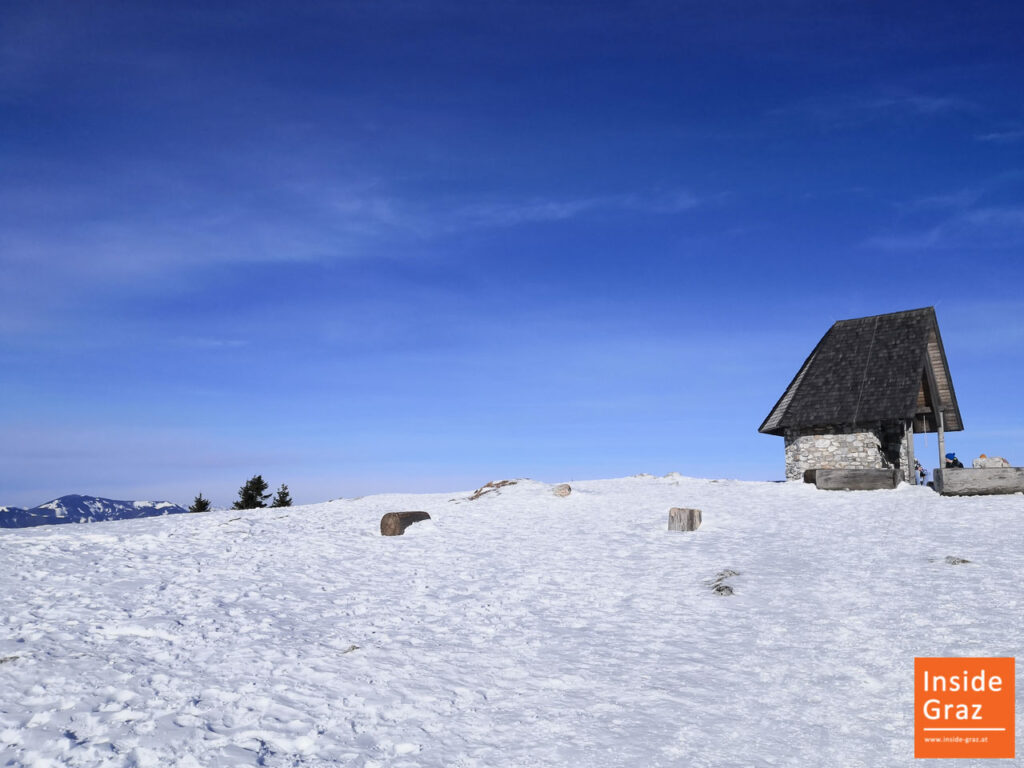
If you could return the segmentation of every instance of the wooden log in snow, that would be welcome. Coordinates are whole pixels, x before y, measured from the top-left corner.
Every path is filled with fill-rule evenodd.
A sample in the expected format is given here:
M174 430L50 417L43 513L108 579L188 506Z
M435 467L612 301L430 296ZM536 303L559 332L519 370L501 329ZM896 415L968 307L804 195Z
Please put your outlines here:
M993 467L991 468L973 468L935 469L933 473L935 491L943 495L992 495L1024 492L1024 467Z
M385 514L381 519L380 527L382 536L392 536L403 535L406 528L416 522L430 519L430 515L424 511L405 511L403 512L393 512Z
M805 471L805 482L813 482L818 489L829 490L869 490L894 489L898 482L898 474L896 469L866 469L818 469Z
M700 527L702 520L702 515L701 510L688 508L671 508L669 512L668 531L695 531Z

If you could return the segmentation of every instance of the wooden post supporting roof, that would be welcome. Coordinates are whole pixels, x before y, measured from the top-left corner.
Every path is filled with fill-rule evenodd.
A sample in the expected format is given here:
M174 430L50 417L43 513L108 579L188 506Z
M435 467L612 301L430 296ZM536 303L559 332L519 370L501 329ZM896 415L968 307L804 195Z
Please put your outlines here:
M938 440L939 462L938 466L941 468L945 467L945 453L944 420L944 413L942 407L939 405L937 416L937 432Z
M939 458L938 468L945 468L945 413L946 403L943 398L943 392L940 387L937 379L935 366L926 364L924 368L926 382L929 390L936 427ZM932 362L936 356L937 343L933 334L929 339L927 351L927 361Z
M904 438L907 442L907 455L906 480L908 483L917 484L917 473L915 461L913 419L905 426L905 434Z

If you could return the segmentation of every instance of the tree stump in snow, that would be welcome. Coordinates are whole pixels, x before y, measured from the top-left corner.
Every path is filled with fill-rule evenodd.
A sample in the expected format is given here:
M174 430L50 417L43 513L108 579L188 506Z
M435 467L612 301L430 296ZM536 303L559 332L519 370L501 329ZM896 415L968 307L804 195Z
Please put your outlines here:
M702 521L702 515L701 510L688 508L671 508L669 512L668 530L673 531L694 531L698 529Z
M566 483L556 485L553 489L554 496L561 497L565 497L571 494L571 486Z
M385 514L381 519L380 527L382 536L393 536L402 535L407 527L416 522L430 519L430 515L424 511L406 511L404 512L394 512Z

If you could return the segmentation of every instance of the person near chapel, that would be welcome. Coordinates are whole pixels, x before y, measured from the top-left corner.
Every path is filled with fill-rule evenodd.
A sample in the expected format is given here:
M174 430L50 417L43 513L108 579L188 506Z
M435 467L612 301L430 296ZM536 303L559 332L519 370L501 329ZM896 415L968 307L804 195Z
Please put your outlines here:
M949 453L945 454L945 468L949 469L952 468L963 468L964 466L952 451Z

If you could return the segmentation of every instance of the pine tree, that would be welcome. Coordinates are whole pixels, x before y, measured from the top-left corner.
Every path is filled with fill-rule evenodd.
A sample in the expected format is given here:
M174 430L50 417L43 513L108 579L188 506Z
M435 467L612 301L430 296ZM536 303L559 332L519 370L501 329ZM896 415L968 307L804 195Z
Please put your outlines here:
M270 507L290 507L292 504L292 500L289 494L288 487L286 484L282 484L278 490Z
M210 501L202 496L201 491L195 498L193 504L188 509L189 512L196 513L209 511L210 505Z
M268 485L263 479L261 475L256 475L246 482L239 490L239 498L233 505L233 509L240 510L266 507L265 501L272 495L266 492Z

